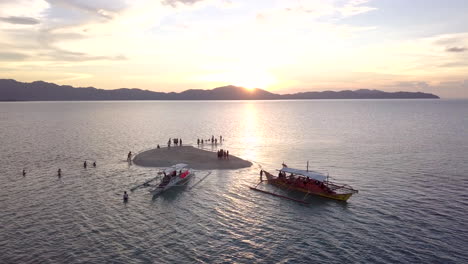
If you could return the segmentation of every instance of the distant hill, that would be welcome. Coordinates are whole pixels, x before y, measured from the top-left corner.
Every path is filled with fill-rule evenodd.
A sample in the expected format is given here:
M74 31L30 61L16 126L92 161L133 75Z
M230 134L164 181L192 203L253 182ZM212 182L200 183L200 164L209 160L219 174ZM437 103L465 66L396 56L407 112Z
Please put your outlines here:
M0 79L0 101L63 101L86 100L269 100L292 99L403 99L409 99L440 98L432 94L417 92L400 92L390 93L377 90L368 90L364 89L353 91L347 90L336 92L332 91L316 92L307 92L281 95L272 93L261 89L255 89L250 91L244 88L230 85L209 90L193 89L188 90L178 93L173 92L167 93L144 90L135 88L131 89L126 88L111 90L98 89L93 87L79 88L65 85L61 86L56 84L39 81L28 83L24 83L9 79Z

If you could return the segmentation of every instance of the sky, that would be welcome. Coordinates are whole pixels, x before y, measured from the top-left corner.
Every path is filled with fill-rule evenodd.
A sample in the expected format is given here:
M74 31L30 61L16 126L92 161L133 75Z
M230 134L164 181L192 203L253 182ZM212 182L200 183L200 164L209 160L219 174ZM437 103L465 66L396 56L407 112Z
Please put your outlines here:
M10 0L0 0L0 78L9 78L25 82L40 80L62 84L84 87L92 86L105 89L138 88L166 92L178 92L190 89L209 89L230 84L252 88L260 88L280 94L307 91L373 89L388 91L416 91L434 93L444 98L468 98L468 6L467 0L251 0Z

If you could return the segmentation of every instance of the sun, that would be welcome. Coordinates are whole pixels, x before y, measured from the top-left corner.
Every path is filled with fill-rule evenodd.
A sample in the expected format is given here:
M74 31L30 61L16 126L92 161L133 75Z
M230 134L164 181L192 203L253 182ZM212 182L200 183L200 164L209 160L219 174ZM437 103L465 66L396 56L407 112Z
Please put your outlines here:
M276 80L275 80L274 76L264 72L245 72L240 74L239 74L233 78L234 79L230 82L234 84L234 85L243 87L249 90L254 90L255 88L266 89L274 84L275 84Z
M263 89L267 89L277 83L277 80L274 75L265 70L244 68L244 69L227 70L206 76L203 79L210 82L217 83L226 83L245 88L251 91L257 88Z

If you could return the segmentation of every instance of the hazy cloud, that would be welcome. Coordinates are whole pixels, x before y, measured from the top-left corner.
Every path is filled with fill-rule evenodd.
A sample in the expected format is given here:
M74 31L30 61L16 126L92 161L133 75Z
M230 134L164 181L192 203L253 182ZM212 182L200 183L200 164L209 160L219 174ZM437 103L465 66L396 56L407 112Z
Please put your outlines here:
M12 61L23 60L29 56L26 55L21 53L11 52L0 52L0 61Z
M1 21L13 24L32 25L39 24L40 22L39 20L31 17L30 17L10 16L8 17L0 17L0 21Z
M44 57L45 59L57 61L72 61L76 62L91 61L105 60L114 61L124 60L128 59L124 55L110 56L98 56L89 54L82 52L76 52L62 49L58 48L51 48L48 52L41 53L40 56Z
M468 79L462 79L460 80L449 81L441 82L433 82L429 83L425 81L411 81L397 82L383 87L389 89L396 91L402 91L423 92L432 93L437 95L443 98L468 98Z
M113 19L118 15L118 11L125 8L121 3L121 1L113 1L111 6L107 3L100 1L88 1L66 0L46 0L50 3L52 7L60 7L71 10L75 10L90 15L95 16L106 19Z
M467 50L467 48L463 47L449 47L451 48L447 48L446 51L449 52L454 52L458 53L459 52L463 52Z
M204 1L202 0L166 0L162 1L163 4L173 6L171 7L175 7L179 4L191 5L196 3L199 2Z
M398 87L405 89L408 89L412 91L417 90L423 90L428 88L429 87L430 87L429 83L428 83L424 81L406 81L402 82L398 82L391 86Z

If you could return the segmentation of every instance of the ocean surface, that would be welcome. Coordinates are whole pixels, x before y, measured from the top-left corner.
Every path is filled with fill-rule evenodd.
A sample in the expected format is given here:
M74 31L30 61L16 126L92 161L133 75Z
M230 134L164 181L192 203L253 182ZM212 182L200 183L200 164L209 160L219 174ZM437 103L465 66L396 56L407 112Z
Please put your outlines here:
M320 263L468 263L468 100L312 100L307 101L197 101L163 102L159 101L75 102L0 102L0 263ZM196 145L197 138L209 139L212 135L226 139L218 148L228 149L231 154L252 161L254 165L247 169L224 171L197 171L196 176L186 186L174 188L154 199L145 188L131 192L129 203L122 203L123 192L155 176L158 169L130 165L125 161L128 151L136 153L153 148L158 144L165 145L169 138L182 138L185 145ZM347 203L307 196L309 206L253 191L247 187L258 183L260 167L273 173L284 162L292 167L305 169L308 160L312 169L327 173L336 181L348 184L359 190ZM284 192L272 186L260 185L263 189L301 198L302 194ZM83 168L83 160L97 161L97 168ZM62 169L62 178L57 177L57 168ZM204 148L216 151L215 147L205 144ZM21 176L24 167L28 175Z

